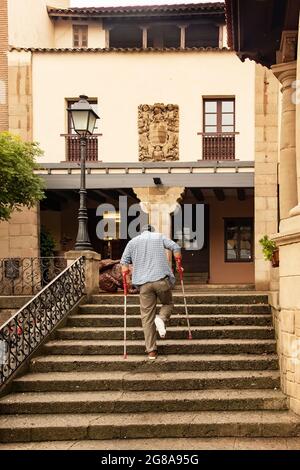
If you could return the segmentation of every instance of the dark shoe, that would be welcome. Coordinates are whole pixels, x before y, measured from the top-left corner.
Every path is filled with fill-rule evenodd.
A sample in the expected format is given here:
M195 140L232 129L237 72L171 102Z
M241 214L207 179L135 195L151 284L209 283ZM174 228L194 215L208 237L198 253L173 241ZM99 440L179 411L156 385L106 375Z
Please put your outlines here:
M156 359L158 354L156 350L154 351L152 351L148 353L148 359L153 360L155 360Z

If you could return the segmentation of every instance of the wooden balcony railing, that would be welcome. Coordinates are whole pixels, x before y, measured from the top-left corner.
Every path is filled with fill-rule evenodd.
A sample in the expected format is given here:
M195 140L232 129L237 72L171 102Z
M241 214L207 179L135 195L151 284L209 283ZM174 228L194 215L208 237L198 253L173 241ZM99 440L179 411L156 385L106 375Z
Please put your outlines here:
M76 162L80 161L80 140L79 136L71 134L67 134L69 135L65 135L66 149L66 160L70 162ZM93 135L87 137L86 161L91 162L98 162L98 136Z
M236 132L224 133L218 132L216 133L199 133L203 139L203 160L235 160L235 138Z

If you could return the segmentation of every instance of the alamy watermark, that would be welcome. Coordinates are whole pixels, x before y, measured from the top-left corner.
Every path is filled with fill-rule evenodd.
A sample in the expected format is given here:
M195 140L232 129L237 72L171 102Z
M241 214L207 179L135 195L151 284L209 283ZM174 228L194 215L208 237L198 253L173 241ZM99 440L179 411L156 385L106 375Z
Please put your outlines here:
M158 231L165 233L170 232L170 204L156 203L158 204L138 203L128 206L127 196L119 196L119 207L117 211L113 204L101 204L97 207L96 216L101 218L96 227L96 234L99 239L132 239L141 233L142 227L149 223ZM203 248L204 242L204 204L185 204L182 206L175 202L172 209L173 221L173 232L170 237L178 241L188 250L199 250ZM150 220L147 212L151 212Z
M292 95L292 100L293 104L297 105L300 104L300 80L295 80L294 82L293 80L291 87L295 90Z
M294 339L291 345L291 362L296 365L299 365L300 363L300 339Z

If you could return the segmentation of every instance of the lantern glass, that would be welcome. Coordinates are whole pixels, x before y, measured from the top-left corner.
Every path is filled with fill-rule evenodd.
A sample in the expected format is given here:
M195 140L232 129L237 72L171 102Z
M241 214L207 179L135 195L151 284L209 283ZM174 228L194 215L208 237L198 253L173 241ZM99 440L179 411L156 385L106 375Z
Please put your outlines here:
M74 131L81 136L85 136L89 134L92 134L95 128L96 121L99 117L93 109L89 102L88 103L87 98L85 95L81 95L80 100L72 105L68 110L71 116L72 123Z
M87 134L88 126L89 115L89 111L81 110L72 110L71 113L73 125L75 132L81 135L85 135Z
M95 128L97 118L93 110L89 112L88 129L88 133L91 134L92 134Z

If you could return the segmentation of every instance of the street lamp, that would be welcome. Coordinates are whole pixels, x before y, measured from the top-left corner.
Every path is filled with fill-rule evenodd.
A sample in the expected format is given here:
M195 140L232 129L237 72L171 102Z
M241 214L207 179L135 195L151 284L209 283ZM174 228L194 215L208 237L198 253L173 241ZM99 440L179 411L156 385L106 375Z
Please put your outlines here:
M86 188L86 172L85 168L86 160L86 156L87 136L91 135L95 128L96 120L100 118L93 109L89 102L87 101L88 97L84 95L80 95L79 99L80 100L67 109L71 119L72 126L77 134L80 136L80 149L81 167L80 198L80 205L78 215L78 231L76 240L75 249L79 251L86 250L92 250L92 246L89 238L87 226L88 219L86 203L86 197L87 193Z

